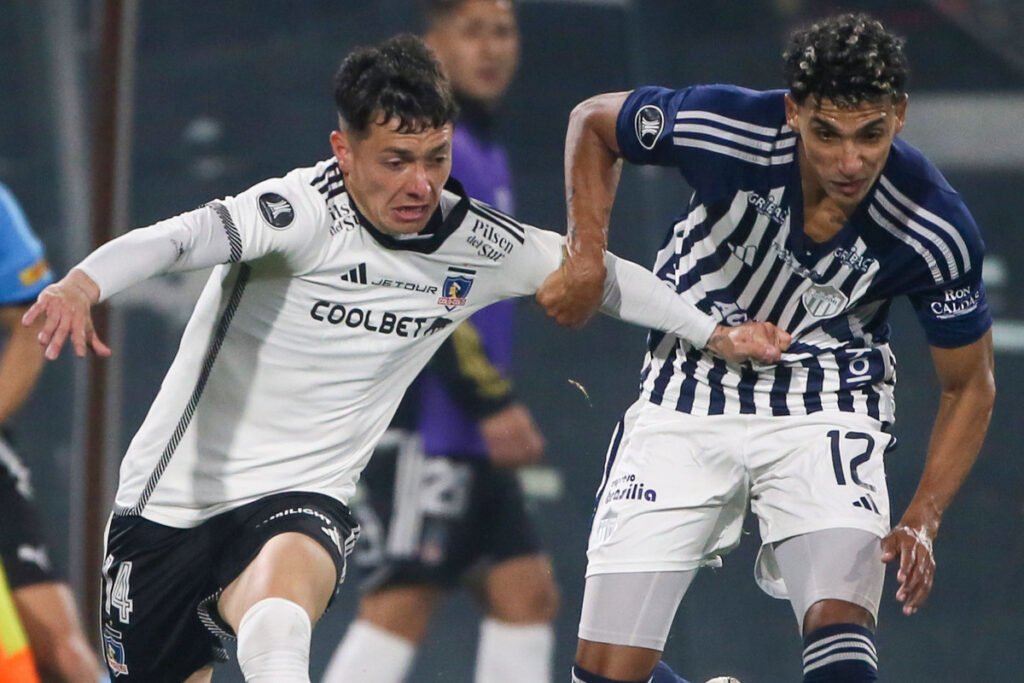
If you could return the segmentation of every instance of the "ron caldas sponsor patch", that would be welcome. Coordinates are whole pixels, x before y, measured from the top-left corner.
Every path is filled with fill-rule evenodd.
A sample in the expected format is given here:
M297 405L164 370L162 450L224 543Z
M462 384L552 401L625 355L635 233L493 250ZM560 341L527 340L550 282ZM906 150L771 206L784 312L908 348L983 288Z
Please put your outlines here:
M445 306L446 310L451 311L466 304L468 294L472 286L476 270L449 266L442 288L442 294L437 303Z

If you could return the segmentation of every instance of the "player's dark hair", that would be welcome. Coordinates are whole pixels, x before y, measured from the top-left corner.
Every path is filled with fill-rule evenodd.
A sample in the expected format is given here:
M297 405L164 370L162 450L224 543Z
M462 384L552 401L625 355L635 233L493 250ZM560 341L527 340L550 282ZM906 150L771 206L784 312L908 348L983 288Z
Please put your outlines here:
M419 4L423 23L425 31L429 31L434 25L448 16L470 0L420 0ZM514 12L517 4L515 0L500 0L510 6Z
M343 61L335 77L335 100L343 128L354 131L360 135L366 134L370 125L397 118L400 123L397 131L404 133L415 133L430 128L438 128L453 120L458 112L449 82L436 58L417 36L402 34L389 39L377 46L356 48Z
M828 18L794 32L784 56L786 78L791 97L800 105L810 96L819 101L827 99L839 106L853 106L866 101L877 101L883 98L898 99L904 97L908 71L908 66L903 52L904 40L886 30L880 22L868 15L848 13Z

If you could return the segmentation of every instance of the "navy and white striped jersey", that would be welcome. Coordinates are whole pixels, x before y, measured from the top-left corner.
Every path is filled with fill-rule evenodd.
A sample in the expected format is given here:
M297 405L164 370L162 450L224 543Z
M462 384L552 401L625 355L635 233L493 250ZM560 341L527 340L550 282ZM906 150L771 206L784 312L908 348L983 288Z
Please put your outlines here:
M617 138L624 157L632 163L675 166L695 191L683 215L674 223L656 260L654 271L688 301L730 325L750 320L769 321L792 334L794 342L779 364L771 366L732 365L681 340L652 332L641 380L642 395L654 403L701 415L731 414L798 415L822 411L856 412L890 423L894 418L895 361L889 346L888 311L895 296L908 295L931 345L950 349L978 340L992 324L981 277L983 244L974 220L958 195L922 153L897 138L880 177L839 233L823 244L810 240L803 231L803 203L796 134L785 124L784 91L756 91L717 85L673 90L647 86L631 93L618 116Z

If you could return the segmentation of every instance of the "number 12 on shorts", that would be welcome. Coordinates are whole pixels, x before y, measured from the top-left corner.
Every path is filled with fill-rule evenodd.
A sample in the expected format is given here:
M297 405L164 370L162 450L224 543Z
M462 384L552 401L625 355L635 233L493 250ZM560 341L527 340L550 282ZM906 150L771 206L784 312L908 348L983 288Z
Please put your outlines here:
M849 432L841 436L840 430L830 430L827 434L830 442L832 462L837 483L841 485L852 483L862 487L872 492L876 491L875 487L861 480L857 470L869 460L874 449L875 443L874 437L869 434L858 432ZM844 452L848 458L848 464L844 464ZM849 453L856 453L851 458Z

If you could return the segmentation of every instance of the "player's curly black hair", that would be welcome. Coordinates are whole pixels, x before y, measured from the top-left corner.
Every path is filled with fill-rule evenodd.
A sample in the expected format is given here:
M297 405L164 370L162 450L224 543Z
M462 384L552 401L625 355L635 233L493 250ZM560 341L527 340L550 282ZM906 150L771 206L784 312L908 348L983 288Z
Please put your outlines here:
M904 40L886 30L881 23L869 15L848 13L829 18L794 32L784 56L786 78L792 99L802 105L810 95L818 101L829 100L839 106L854 106L865 101L876 101L885 97L896 99L903 98L909 69L903 51Z
M389 39L377 46L357 48L346 57L335 76L334 95L342 127L364 135L372 123L383 123L395 117L400 121L399 132L419 132L428 128L438 128L453 120L458 112L449 82L436 58L418 37L410 34L402 34Z

